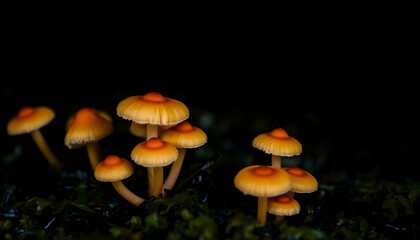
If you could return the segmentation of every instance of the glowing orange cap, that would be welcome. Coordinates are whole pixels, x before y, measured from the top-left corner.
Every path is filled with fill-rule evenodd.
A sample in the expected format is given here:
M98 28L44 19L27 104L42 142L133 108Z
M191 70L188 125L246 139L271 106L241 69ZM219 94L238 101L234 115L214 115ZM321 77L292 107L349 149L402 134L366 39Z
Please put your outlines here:
M294 167L290 168L284 168L290 175L292 179L293 183L293 187L292 187L291 191L298 193L310 193L316 191L318 188L318 183L314 176L307 172L297 167Z
M238 172L234 179L234 183L237 188L244 193L259 197L270 197L280 195L285 193L289 191L292 185L292 181L290 175L284 170L280 168L270 166L260 165L255 165L244 168Z
M289 196L283 195L278 195L280 196L273 197L268 199L268 203L267 210L270 213L275 215L286 216L291 216L299 213L300 211L300 206L298 202L294 199L287 197Z
M165 141L163 141L158 138L150 138L149 140L138 144L134 148L131 153L131 158L136 164L141 165L146 167L150 167L165 166L170 164L176 160L178 156L178 151L175 146Z
M141 124L166 125L171 125L176 124L185 120L189 117L189 110L182 102L169 98L164 97L159 93L155 92L151 92L144 95L141 95L129 97L120 102L117 107L117 115L121 117L135 122Z
M65 139L65 143L70 149L75 145L94 141L98 141L104 138L113 132L114 129L109 118L105 115L99 111L93 108L81 108L76 114L73 121L66 134Z
M7 133L10 135L17 135L31 132L44 126L48 124L55 117L55 113L51 108L44 106L40 106L36 107L22 107L19 111L17 115L10 120L7 126Z
M184 121L171 128L167 129L161 136L162 140L166 141L172 144L178 148L195 148L204 145L207 141L207 136L204 131L197 127L193 127L189 122Z
M269 154L281 156L292 156L301 154L302 150L302 145L294 138L288 135L283 128L277 128L269 133L265 133L261 134L254 138L252 145L257 148Z
M124 179L132 175L134 171L132 164L127 160L123 158L119 158L118 156L114 155L109 155L106 159L98 164L95 170L94 174L95 178L99 181L106 182L110 182L119 181Z

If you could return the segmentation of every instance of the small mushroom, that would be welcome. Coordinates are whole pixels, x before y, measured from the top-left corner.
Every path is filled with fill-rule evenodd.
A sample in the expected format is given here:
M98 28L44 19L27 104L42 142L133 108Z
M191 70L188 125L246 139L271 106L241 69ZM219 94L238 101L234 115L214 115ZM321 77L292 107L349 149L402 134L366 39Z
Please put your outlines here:
M293 198L295 192L296 193L311 193L317 190L318 188L318 183L316 179L313 175L308 172L297 167L294 167L290 168L283 168L285 171L289 173L291 177L293 182L293 186L288 194L289 197Z
M200 128L194 127L186 121L184 121L169 129L163 132L161 139L172 144L178 148L179 154L177 160L173 163L170 171L168 176L163 185L162 190L167 189L171 190L175 184L179 175L183 162L187 148L195 148L199 147L203 145L207 142L207 135ZM166 192L162 191L164 197Z
M125 119L141 124L147 124L147 135L146 139L148 140L153 137L158 137L158 125L173 125L186 120L189 116L189 109L180 101L162 96L162 94L155 92L150 92L144 95L132 96L121 101L117 106L117 115ZM150 194L153 188L154 172L152 168L148 168L148 176L149 182L148 191Z
M298 202L294 199L289 197L286 195L278 195L280 196L273 197L268 199L268 206L267 208L269 213L276 215L276 220L279 221L283 220L284 216L291 216L299 213L300 211L300 206Z
M134 171L133 167L129 161L123 158L121 158L115 155L109 155L106 159L98 164L95 169L94 174L95 178L99 181L104 182L111 182L116 191L124 198L135 206L139 206L145 200L138 196L131 191L123 184L122 180L127 178L132 175Z
M59 161L48 145L40 130L40 128L46 125L54 119L55 115L54 111L48 107L44 106L40 106L36 107L22 107L19 111L17 115L10 120L7 126L7 133L10 135L17 135L21 134L30 133L34 141L51 166L56 169L60 168L60 163Z
M151 195L158 197L162 190L163 180L163 166L167 166L176 160L178 156L178 151L175 146L167 142L161 140L157 138L152 138L144 142L140 143L134 147L131 153L131 157L134 162L139 165L146 167L154 167L154 186L152 190Z
M245 194L247 194L258 197L258 209L257 220L261 222L264 225L266 223L267 207L267 198L276 196L284 194L290 190L292 186L292 181L290 175L284 170L276 167L260 165L256 165L243 168L238 172L234 179L234 183L237 188Z
M66 134L65 139L65 145L71 148L85 144L86 146L90 162L93 170L95 169L99 162L101 158L99 142L98 141L104 138L112 133L114 129L109 118L100 111L93 108L81 108L76 114Z
M288 157L297 155L301 154L302 150L302 145L294 138L288 135L286 131L282 128L275 128L272 132L268 133L264 133L259 135L253 139L252 145L256 148L261 150L268 154L272 154L272 166L281 168L281 157L284 156L288 156Z

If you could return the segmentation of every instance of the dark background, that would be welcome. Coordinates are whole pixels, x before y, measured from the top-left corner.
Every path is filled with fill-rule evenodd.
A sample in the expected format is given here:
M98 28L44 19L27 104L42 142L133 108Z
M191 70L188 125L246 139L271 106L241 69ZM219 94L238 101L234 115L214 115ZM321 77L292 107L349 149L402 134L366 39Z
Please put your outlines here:
M394 181L402 181L406 178L418 178L416 168L418 136L417 88L413 71L412 49L406 43L412 40L410 33L394 26L392 35L386 28L370 27L341 30L333 26L334 32L320 29L309 31L304 34L279 37L265 33L251 37L244 31L237 35L237 30L225 30L216 36L203 31L191 38L181 38L180 33L169 36L172 40L150 36L142 40L128 32L121 32L118 38L108 38L104 32L98 36L86 26L77 36L60 30L51 38L44 37L41 30L26 32L12 44L7 45L0 73L1 135L2 179L7 183L18 184L38 175L32 171L47 168L29 136L6 136L6 124L22 106L47 105L56 111L56 119L41 130L52 148L70 169L90 169L82 150L70 150L64 146L65 120L82 107L93 107L107 111L114 117L115 132L102 142L104 155L117 154L127 158L137 139L128 133L128 122L116 116L116 105L126 97L157 91L168 97L183 101L190 109L190 122L203 128L210 140L201 152L195 154L204 161L216 152L221 155L214 168L221 178L232 183L235 173L249 164L269 164L269 157L251 146L252 139L259 134L282 126L303 145L303 153L297 160L298 165L312 172L322 183L324 178L330 180L336 171L342 173L339 178L350 180L384 178ZM20 158L6 164L7 157L16 151L17 146L22 151Z

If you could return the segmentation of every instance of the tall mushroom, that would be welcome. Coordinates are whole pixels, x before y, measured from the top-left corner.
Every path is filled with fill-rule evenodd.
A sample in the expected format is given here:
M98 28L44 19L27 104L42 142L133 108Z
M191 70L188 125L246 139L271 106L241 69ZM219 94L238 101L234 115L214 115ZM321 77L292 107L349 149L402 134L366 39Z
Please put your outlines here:
M123 184L122 180L132 175L134 171L133 167L129 161L123 158L119 158L118 156L114 155L109 155L106 159L98 164L95 169L94 174L95 178L99 181L106 182L111 182L116 191L124 198L135 206L139 206L145 200L132 192Z
M158 125L173 125L186 120L189 116L189 109L180 101L162 96L160 93L154 92L150 92L144 95L132 96L121 101L117 106L117 115L125 119L141 124L147 124L147 140L153 137L158 137ZM153 188L154 176L153 168L148 168L149 186L149 192L151 192ZM158 171L162 170L156 169Z
M154 186L152 190L151 195L158 197L162 190L163 178L163 166L167 166L176 160L178 156L178 151L175 146L169 143L154 137L144 142L137 144L133 149L131 153L131 157L134 162L139 165L146 167L155 167L154 177Z
M276 196L284 194L289 191L292 185L292 181L290 175L284 170L276 167L260 165L256 165L243 168L238 172L234 179L234 183L237 188L245 194L247 194L258 197L258 209L257 220L261 222L264 225L266 223L267 207L267 198Z
M54 111L50 108L45 106L30 107L26 106L28 107L23 107L19 110L18 114L9 121L7 127L7 133L10 135L17 135L21 134L30 133L34 141L44 156L48 161L51 166L56 169L60 168L60 163L59 161L48 145L40 130L40 128L46 125L54 119L55 115Z
M179 154L177 159L172 165L171 169L167 178L164 183L162 189L162 193L164 197L165 195L164 189L171 190L175 184L179 175L183 162L187 148L195 148L199 147L203 145L207 142L207 135L200 128L194 127L186 121L180 123L175 126L170 128L163 132L161 136L162 140L166 141L172 144L178 148Z
M301 154L302 150L302 145L294 138L288 135L286 131L282 128L275 128L272 132L268 133L263 133L254 138L252 144L255 148L259 149L265 152L265 153L272 154L272 166L281 168L281 157L284 156L288 156L288 157L297 155Z
M76 114L66 134L65 139L65 143L69 148L73 148L75 145L86 144L87 151L92 169L95 170L96 167L101 159L100 148L98 141L104 138L112 133L114 129L109 118L107 118L105 114L93 108L81 108Z

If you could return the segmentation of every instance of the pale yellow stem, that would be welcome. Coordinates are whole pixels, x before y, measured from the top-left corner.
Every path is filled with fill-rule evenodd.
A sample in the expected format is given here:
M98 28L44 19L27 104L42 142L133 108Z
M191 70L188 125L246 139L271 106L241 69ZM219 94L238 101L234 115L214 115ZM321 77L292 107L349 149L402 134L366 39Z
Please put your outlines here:
M179 152L178 157L172 165L168 176L163 185L162 190L162 194L164 198L166 196L165 189L172 190L176 182L180 172L185 156L186 150L185 148L179 148L178 150Z
M272 166L276 167L281 168L281 156L273 155L272 156Z
M148 178L148 189L147 194L148 192L148 197L151 197L152 195L154 184L154 168L152 167L145 167L147 168Z
M152 192L153 192L154 184L154 179L155 179L154 175L154 171L153 167L149 167L147 168L148 176L148 195L149 197L153 195ZM154 137L158 137L158 125L147 124L147 132L146 139L149 140L149 139Z
M160 193L161 193L162 189L163 179L163 167L154 167L154 185L152 193L152 195L158 198Z
M258 197L258 207L257 220L263 225L265 225L266 221L267 211L267 197Z
M99 144L97 141L93 141L95 142L90 142L86 143L86 147L90 163L93 170L94 170L101 160L101 156Z
M57 168L59 168L61 164L48 145L40 130L36 130L31 132L31 135L34 141L44 156L48 161L52 167Z
M158 137L158 125L147 124L147 140L149 140L149 139L154 137Z
M277 215L276 217L276 221L283 221L284 217L284 216Z
M131 203L136 206L139 206L143 201L144 203L144 199L138 196L129 190L122 182L123 181L115 181L117 182L112 182L112 184L116 191L124 198Z

